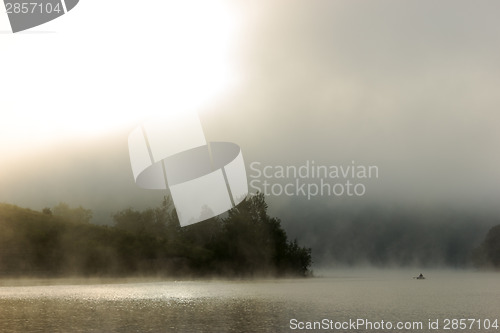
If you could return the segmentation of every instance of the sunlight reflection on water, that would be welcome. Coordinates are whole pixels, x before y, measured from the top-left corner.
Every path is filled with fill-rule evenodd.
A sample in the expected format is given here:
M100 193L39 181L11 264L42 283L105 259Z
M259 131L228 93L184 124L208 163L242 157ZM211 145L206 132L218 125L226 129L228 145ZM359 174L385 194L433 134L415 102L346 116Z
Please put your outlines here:
M231 281L176 281L89 285L63 285L0 287L0 323L2 332L239 332L290 332L289 320L293 318L303 321L316 321L326 318L337 320L364 318L374 321L381 320L413 320L426 322L431 318L463 318L494 319L500 306L500 284L497 276L489 274L438 274L424 281L415 281L408 275L363 273L356 276L289 280Z

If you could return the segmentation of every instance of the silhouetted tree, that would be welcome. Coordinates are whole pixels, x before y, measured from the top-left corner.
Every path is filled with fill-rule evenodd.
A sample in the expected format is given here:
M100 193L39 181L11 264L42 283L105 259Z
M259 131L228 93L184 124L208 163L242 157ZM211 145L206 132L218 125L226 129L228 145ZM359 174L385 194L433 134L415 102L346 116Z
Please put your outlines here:
M279 220L267 216L267 205L262 194L249 197L229 212L226 219L213 218L181 229L171 198L165 197L160 207L139 211L129 208L114 214L114 227L89 224L91 212L81 207L71 208L66 204L62 203L55 207L53 215L29 210L10 205L0 205L0 274L55 275L68 274L89 275L144 274L189 275L235 275L242 276L266 274L279 275L289 274L304 275L308 272L311 262L310 249L301 248L296 241L289 242Z
M476 266L481 267L491 267L496 269L500 269L500 224L491 228L488 232L484 240L480 246L473 252L473 260Z
M82 206L75 208L70 208L68 204L61 202L57 206L53 207L52 211L54 216L57 216L67 221L77 223L89 223L93 215L91 210L83 208Z
M311 250L299 247L296 241L290 243L287 239L286 232L282 229L280 219L272 218L267 214L267 206L263 193L258 193L249 197L229 212L228 217L222 220L222 228L220 236L214 246L218 257L236 274L271 274L283 275L287 274L300 275L307 275L312 261Z

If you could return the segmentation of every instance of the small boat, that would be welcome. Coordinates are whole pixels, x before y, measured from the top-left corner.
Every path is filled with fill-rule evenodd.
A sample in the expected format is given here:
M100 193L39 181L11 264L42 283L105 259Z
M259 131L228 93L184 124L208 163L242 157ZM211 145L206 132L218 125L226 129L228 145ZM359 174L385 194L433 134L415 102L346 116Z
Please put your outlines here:
M422 280L426 278L422 275L424 274L420 274L419 276L413 278L415 279Z

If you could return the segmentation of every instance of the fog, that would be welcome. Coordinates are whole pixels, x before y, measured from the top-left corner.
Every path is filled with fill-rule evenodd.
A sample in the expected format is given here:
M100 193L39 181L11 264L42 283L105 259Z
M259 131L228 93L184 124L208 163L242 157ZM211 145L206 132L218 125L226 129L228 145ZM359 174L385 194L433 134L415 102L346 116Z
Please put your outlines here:
M231 126L231 139L243 145L248 159L270 164L299 164L311 159L323 164L346 164L354 160L359 163L379 165L381 177L374 195L384 201L460 203L495 203L498 197L499 158L495 151L499 141L497 106L500 102L494 88L498 83L498 64L494 58L498 51L499 26L491 15L494 4L471 8L466 2L444 2L407 2L383 1L369 5L358 2L314 2L291 2L295 5L268 8L259 24L245 40L246 52L243 61L247 76L237 101L207 120L214 128L212 133L229 130L215 124L222 118Z
M207 141L230 141L241 146L249 176L252 161L265 165L303 165L307 160L324 165L348 165L353 163L378 166L379 178L366 181L366 194L361 197L317 196L313 198L278 196L267 197L271 215L280 217L291 236L312 247L320 262L357 262L373 249L354 244L341 259L333 253L332 240L343 236L342 228L357 231L367 227L386 230L385 237L423 230L411 243L407 257L382 258L385 264L423 265L430 260L431 265L454 264L452 252L464 244L470 249L477 245L491 225L498 223L497 203L500 196L499 115L500 97L496 89L500 84L500 24L496 16L500 9L500 2L486 1L476 4L466 1L330 1L255 1L238 4L242 17L241 27L231 45L230 58L232 68L239 78L238 84L199 110ZM136 123L102 134L67 140L63 136L57 143L18 153L12 157L2 154L0 169L0 201L40 210L64 202L94 210L94 223L109 224L113 213L130 206L139 209L158 206L166 192L139 189L134 183L127 148L127 136ZM430 259L415 249L418 240L430 239L435 250L447 234L457 236L467 234L448 250L443 250ZM389 256L390 249L378 249L382 255ZM353 221L362 221L360 228L351 227ZM110 105L102 93L97 98Z

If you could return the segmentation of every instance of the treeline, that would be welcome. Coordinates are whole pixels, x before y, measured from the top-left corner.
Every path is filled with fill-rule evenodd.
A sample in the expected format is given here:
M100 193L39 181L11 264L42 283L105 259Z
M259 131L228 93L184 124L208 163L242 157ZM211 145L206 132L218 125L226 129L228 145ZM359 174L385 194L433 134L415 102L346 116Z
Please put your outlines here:
M478 248L476 248L473 254L473 260L476 267L483 269L489 269L500 270L500 225L496 225L489 230L485 238Z
M100 226L89 223L93 213L81 207L71 208L64 204L38 212L0 203L0 276L27 275L59 276L68 275L97 276L139 275L242 277L255 276L309 276L312 261L311 250L298 245L296 241L289 241L279 219L270 217L267 213L267 205L261 193L250 197L228 213L227 217L210 219L181 229L171 199L166 197L160 207L139 211L129 208L114 214L114 226Z
M422 210L403 208L371 207L336 207L327 214L319 210L309 210L308 223L302 221L307 217L301 216L299 211L295 219L291 213L284 212L287 221L286 228L291 236L300 236L301 241L312 246L312 250L315 255L315 263L320 267L344 267L364 265L382 268L391 267L416 267L437 268L441 267L462 268L473 268L477 262L477 248L485 238L488 231L493 225L498 224L498 215L493 213L471 212L441 208ZM500 252L490 249L500 257ZM496 243L500 244L500 237ZM495 244L495 240L488 243Z

